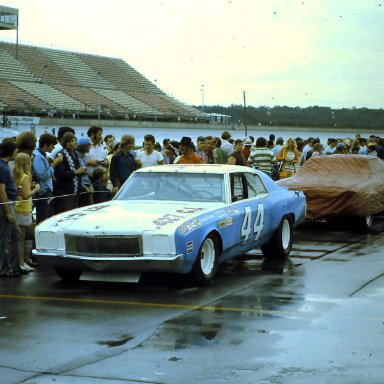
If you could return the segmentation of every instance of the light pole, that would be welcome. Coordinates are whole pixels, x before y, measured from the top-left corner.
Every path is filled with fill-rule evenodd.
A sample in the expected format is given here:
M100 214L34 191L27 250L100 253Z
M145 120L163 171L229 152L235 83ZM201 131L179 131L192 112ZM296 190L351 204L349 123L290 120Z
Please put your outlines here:
M100 121L100 117L101 103L101 96L99 92L98 94L98 116L97 114L98 118L98 121ZM100 76L101 76L101 72L97 72L97 75Z
M155 79L154 82L155 82L154 101L155 117L155 122L157 122L157 79Z
M43 66L44 70L44 107L46 114L47 112L47 73L48 65L46 64Z
M201 85L202 102L202 111L204 114L204 84Z
M101 103L100 94L98 94L98 121L100 121L100 115Z

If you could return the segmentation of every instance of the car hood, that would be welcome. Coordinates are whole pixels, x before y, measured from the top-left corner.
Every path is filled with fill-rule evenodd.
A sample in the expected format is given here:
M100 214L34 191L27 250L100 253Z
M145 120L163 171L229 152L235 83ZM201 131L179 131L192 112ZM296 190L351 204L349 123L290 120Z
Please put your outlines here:
M119 201L117 200L80 208L63 213L46 220L38 225L37 231L58 231L63 230L68 233L114 233L139 233L143 231L162 231L162 229L180 225L186 220L204 213L207 209L218 208L222 206L222 203L187 202L143 201Z

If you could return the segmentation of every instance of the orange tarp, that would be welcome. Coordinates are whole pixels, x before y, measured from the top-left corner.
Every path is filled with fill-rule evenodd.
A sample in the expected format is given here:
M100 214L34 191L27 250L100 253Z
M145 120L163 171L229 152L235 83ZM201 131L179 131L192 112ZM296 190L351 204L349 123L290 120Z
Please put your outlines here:
M355 155L325 155L311 158L302 166L294 176L276 182L281 186L285 186L292 190L301 190L305 193L307 200L307 219L314 220L325 218L349 216L368 216L384 210L384 161L375 156Z

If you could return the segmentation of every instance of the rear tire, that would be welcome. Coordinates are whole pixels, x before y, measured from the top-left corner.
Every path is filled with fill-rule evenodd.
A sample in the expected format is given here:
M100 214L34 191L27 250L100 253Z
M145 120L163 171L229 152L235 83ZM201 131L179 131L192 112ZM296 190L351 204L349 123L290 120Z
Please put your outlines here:
M261 251L265 257L273 259L283 259L288 257L291 251L293 242L292 243L293 228L292 221L289 216L284 216L278 227L268 242L261 247Z
M212 281L216 273L218 267L219 261L219 249L218 242L215 236L210 234L206 237L201 246L199 250L198 255L194 264L191 272L191 276L193 280L197 285L202 286L209 285Z
M353 221L353 227L356 231L361 232L367 232L372 228L373 224L373 218L370 214L369 216L363 217L355 217Z
M79 280L82 273L82 271L77 270L73 270L61 268L55 268L55 270L57 274L62 280L70 282L75 282Z

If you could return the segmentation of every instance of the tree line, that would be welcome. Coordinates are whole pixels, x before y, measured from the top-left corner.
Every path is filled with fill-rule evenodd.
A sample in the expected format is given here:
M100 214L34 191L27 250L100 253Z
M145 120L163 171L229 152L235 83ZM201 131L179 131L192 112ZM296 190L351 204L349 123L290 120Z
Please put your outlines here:
M302 108L298 107L276 106L272 107L262 106L257 107L249 106L245 109L244 106L232 104L231 106L225 107L217 105L211 106L204 106L204 113L217 113L231 116L232 124L263 125L300 127L326 127L380 129L384 129L384 109L354 108L349 109L347 108L335 109L328 107L315 106ZM196 108L202 110L201 106Z

